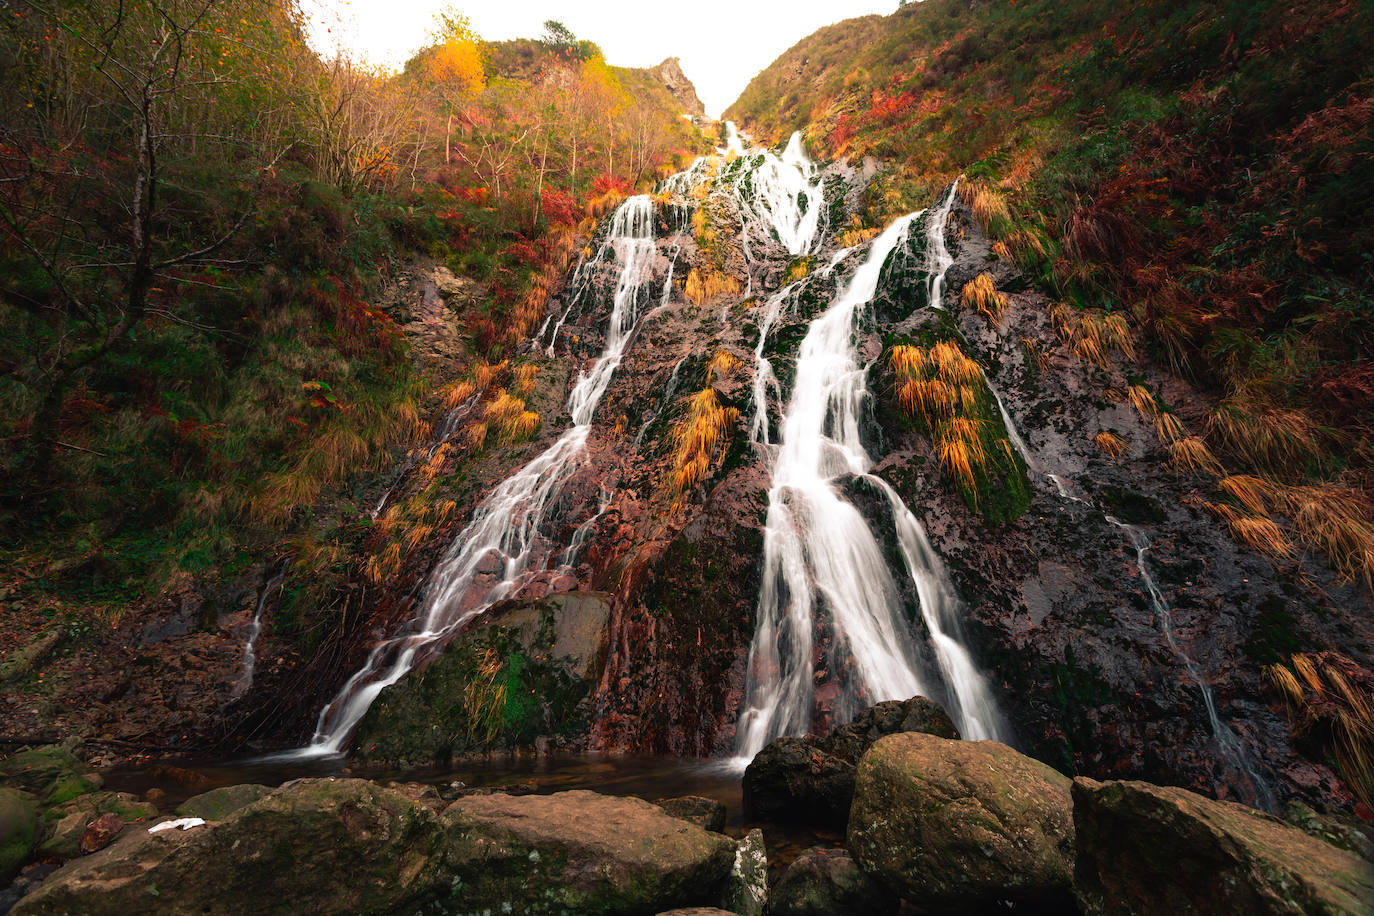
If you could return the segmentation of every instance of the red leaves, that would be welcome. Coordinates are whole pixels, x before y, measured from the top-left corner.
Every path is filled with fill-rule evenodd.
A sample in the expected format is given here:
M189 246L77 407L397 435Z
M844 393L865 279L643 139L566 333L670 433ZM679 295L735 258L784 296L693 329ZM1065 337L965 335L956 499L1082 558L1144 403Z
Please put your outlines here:
M545 189L541 195L541 207L544 214L549 223L556 226L574 226L581 217L582 209L570 194L554 189Z

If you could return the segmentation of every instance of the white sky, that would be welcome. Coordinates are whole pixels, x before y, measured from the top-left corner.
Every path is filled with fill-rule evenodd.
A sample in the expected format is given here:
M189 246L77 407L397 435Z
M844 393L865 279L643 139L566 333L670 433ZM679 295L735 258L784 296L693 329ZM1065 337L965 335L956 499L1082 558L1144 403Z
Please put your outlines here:
M823 25L872 12L889 13L896 9L897 0L846 0L842 3L807 0L698 0L661 3L644 0L607 0L591 3L554 2L550 0L455 0L454 5L469 17L476 31L487 40L541 36L546 19L560 20L579 37L599 43L610 64L627 67L650 67L673 55L680 58L685 73L693 82L710 115L717 116L737 98L751 79L790 46ZM442 0L303 0L319 48L324 49L339 41L373 63L397 67L422 45Z

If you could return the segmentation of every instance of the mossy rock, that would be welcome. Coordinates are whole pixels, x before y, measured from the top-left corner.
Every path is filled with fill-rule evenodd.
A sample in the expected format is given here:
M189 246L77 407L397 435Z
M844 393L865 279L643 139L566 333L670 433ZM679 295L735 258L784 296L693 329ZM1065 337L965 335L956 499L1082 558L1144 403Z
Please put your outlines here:
M442 837L437 815L396 792L356 779L307 779L294 782L210 825L151 833L146 829L127 830L112 846L68 864L18 903L13 914L118 914L153 911L228 914L290 912L383 913L417 909L440 893Z
M38 851L41 855L71 860L82 854L80 841L90 823L105 814L115 814L125 823L145 821L158 817L159 811L154 805L127 794L101 791L84 794L65 803L48 808L43 815L45 825Z
M30 793L11 788L0 788L0 885L7 883L14 877L33 851L39 821L38 814L38 800Z
M769 897L769 916L828 916L839 913L861 913L870 916L886 916L897 912L898 899L877 881L863 872L845 849L813 849L802 853L787 868Z
M224 819L234 812L270 794L272 790L266 786L251 784L241 784L216 788L189 799L176 808L174 813L180 817L198 817L208 821L218 821Z
M1044 907L1070 907L1074 852L1074 830L1069 779L1049 767L994 741L953 741L913 731L880 739L864 756L859 765L847 841L855 860L896 895L918 902L932 913L991 910L1004 901Z
M62 744L42 746L21 751L0 762L0 783L29 792L40 797L47 806L63 803L101 788L103 781L74 752L79 745L78 741L67 741Z
M1079 904L1087 914L1220 913L1275 914L1374 914L1374 863L1266 814L1235 803L1209 799L1184 789L1131 781L1101 783L1079 777L1072 789L1078 840L1076 886Z
M450 844L451 894L443 904L450 913L569 914L573 916L655 913L675 907L719 904L736 855L735 842L670 815L653 804L634 798L614 798L587 791L569 791L546 796L485 795L461 799L445 811L442 817Z
M604 596L590 593L557 595L537 602L509 604L492 609L481 625L459 637L435 662L382 692L361 723L356 739L358 759L421 763L445 760L460 753L531 745L537 737L573 736L584 730L589 720L585 701L601 675L606 660L609 606Z

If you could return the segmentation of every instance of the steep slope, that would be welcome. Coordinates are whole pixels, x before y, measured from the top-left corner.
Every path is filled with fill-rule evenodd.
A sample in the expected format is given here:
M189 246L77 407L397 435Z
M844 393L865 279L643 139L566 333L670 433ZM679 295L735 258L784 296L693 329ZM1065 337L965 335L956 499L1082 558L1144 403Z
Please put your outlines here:
M1280 3L1152 2L1119 6L1097 3L926 2L907 5L888 17L863 17L817 31L762 72L727 113L756 134L777 141L795 129L831 156L875 157L884 174L870 186L864 211L868 225L879 225L963 174L965 200L991 244L986 262L953 279L968 306L1029 347L1019 358L1036 362L1053 346L1102 371L1090 389L1117 414L1054 431L1040 412L1027 413L1012 382L998 383L1041 469L1056 474L1058 455L1039 456L1092 441L1120 468L1135 465L1127 490L1148 489L1175 478L1152 511L1180 533L1179 513L1204 511L1231 536L1248 564L1270 565L1290 579L1279 593L1255 593L1248 575L1225 589L1238 617L1215 609L1181 632L1202 669L1223 665L1252 684L1246 691L1277 706L1278 692L1264 692L1258 677L1264 664L1287 663L1291 654L1321 648L1370 667L1370 588L1374 586L1374 511L1369 447L1373 404L1368 383L1374 277L1367 268L1374 201L1373 18L1367 5L1328 1L1295 8ZM1314 673L1308 687L1292 690L1296 723L1322 745L1311 725L1325 688ZM1186 590L1169 599L1189 603L1220 583L1186 575ZM1303 592L1321 608L1327 624L1299 609ZM1076 705L1087 699L1061 678L1062 701ZM1152 562L1164 562L1160 544L1150 548ZM1083 663L1081 645L1063 663ZM1047 338L1026 329L1054 325Z

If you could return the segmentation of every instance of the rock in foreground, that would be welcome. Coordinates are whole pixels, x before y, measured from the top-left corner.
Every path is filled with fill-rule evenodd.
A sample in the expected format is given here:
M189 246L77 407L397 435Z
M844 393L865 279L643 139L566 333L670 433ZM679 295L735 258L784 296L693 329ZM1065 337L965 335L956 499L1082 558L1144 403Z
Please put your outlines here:
M1234 803L1211 800L1183 789L1131 781L1102 783L1078 778L1072 788L1078 843L1077 876L1079 903L1090 914L1149 914L1165 912L1228 912L1254 914L1374 914L1374 865L1270 816Z
M897 911L898 901L888 890L861 870L847 851L842 849L818 849L805 851L789 865L770 896L769 909L771 916L829 916L833 914L864 914L868 916L886 916Z
M476 795L456 802L443 813L454 904L467 910L491 907L494 914L508 901L514 913L539 912L602 914L632 914L720 902L736 854L735 842L670 815L649 802L633 798L615 798L579 790L544 796Z
M923 732L954 740L959 735L944 709L922 696L908 700L882 702L861 713L852 723L838 727L824 736L783 737L770 742L748 766L744 778L745 803L753 817L785 821L799 821L843 829L847 823L854 792L855 771L861 757L879 738L896 733Z
M1009 901L1049 905L1070 904L1074 838L1070 780L1047 766L996 742L959 742L916 732L884 737L861 759L847 841L855 860L893 892L934 912L977 911Z
M226 815L221 821L151 833L140 826L103 850L65 866L16 906L14 914L171 912L213 914L283 912L350 913L402 913L426 911L512 913L643 914L679 906L718 904L735 858L736 843L667 814L648 802L579 791L546 796L484 795L459 800L440 813L400 792L358 779L298 780Z

